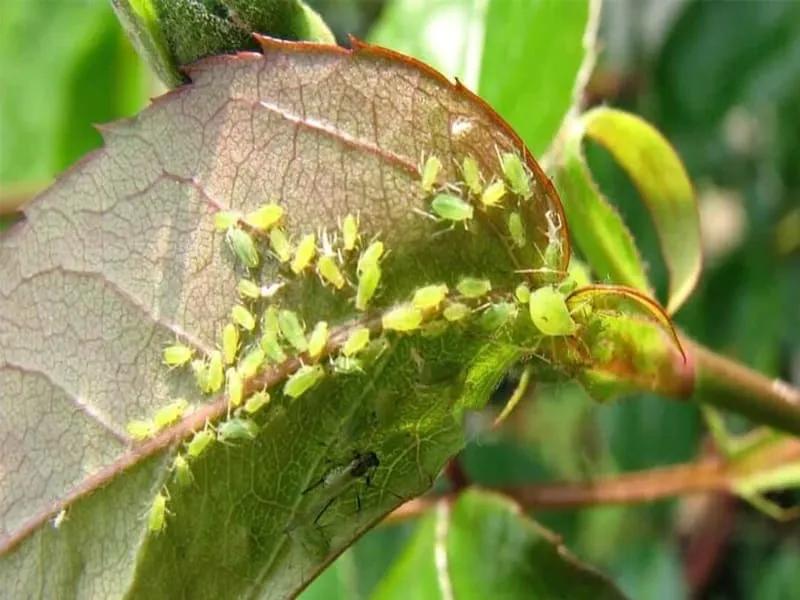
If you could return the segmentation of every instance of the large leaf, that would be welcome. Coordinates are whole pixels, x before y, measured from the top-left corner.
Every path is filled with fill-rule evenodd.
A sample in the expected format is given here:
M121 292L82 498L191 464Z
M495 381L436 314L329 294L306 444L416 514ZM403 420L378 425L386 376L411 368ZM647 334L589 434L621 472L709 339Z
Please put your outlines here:
M359 45L356 50L262 39L265 53L208 59L189 70L194 83L168 94L133 120L104 128L106 147L72 170L28 207L25 219L0 239L0 389L2 461L0 586L20 597L100 590L108 597L283 597L294 593L363 530L402 501L426 489L447 459L464 445L460 415L466 407L481 407L502 375L525 351L517 335L530 335L522 317L501 330L486 332L497 313L449 326L434 309L425 313L426 327L406 334L381 332L381 313L409 298L418 286L441 282L454 290L463 276L491 278L493 299L509 299L522 278L536 285L536 274L516 272L541 268L547 242L563 251L555 268L565 268L569 244L546 225L562 208L552 186L513 132L481 100L422 65L389 51ZM255 419L261 431L253 441L215 445L191 464L193 484L181 488L169 472L176 445L204 425L226 419L227 399L202 397L187 369L165 369L161 351L177 337L200 355L210 354L237 298L236 281L245 274L213 224L221 208L249 211L274 200L286 209L285 229L295 238L324 230L341 253L342 267L355 283L357 254L343 250L335 234L345 214L360 215L361 248L378 235L386 247L381 286L366 316L353 308L354 289L325 287L312 270L297 276L259 245L261 262L249 275L265 284L285 282L274 302L297 312L309 327L324 319L333 331L326 352L334 358L357 321L382 340L361 374L335 375L324 359L317 368L328 376L297 400L282 392L284 381L312 359L295 353L246 380L245 395L266 386L274 399ZM532 200L506 198L503 207L477 208L468 227L449 227L422 214L433 206L420 187L419 156L433 154L441 159L440 185L458 183L462 158L471 154L488 180L502 176L497 151L521 153L533 177ZM189 400L190 414L152 439L136 446L125 430L129 419L149 417L178 396ZM336 471L371 453L376 465L370 486L361 469L344 470L354 485L334 486ZM519 247L506 232L506 208L516 203L528 241ZM166 499L166 528L148 527L147 510L163 494ZM486 300L464 300L477 308Z
M404 554L373 596L374 600L447 597L463 599L481 598L530 599L570 598L576 600L619 600L625 597L613 584L597 573L581 564L561 545L556 537L529 519L510 500L476 489L463 494L452 507L441 501L435 513L427 516Z

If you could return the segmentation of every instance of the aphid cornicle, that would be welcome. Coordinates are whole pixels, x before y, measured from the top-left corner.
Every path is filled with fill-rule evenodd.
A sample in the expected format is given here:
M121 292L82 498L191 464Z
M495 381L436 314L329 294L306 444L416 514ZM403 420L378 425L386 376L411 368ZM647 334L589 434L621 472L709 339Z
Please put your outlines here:
M519 155L515 153L507 152L501 155L501 165L503 173L512 191L526 199L532 196L529 174Z
M460 280L456 287L457 291L463 296L467 298L474 299L480 298L488 294L492 290L491 282L487 279L481 279L470 277L465 277Z
M311 265L316 254L316 235L312 233L304 236L298 244L292 261L290 267L295 274L300 274Z
M226 366L230 365L234 362L239 349L240 338L239 333L239 329L232 323L228 323L223 327L222 336L222 352L223 364Z
M463 178L469 192L473 195L477 197L481 196L483 187L481 175L477 161L471 156L466 156L463 160L461 169Z
M437 217L454 223L461 222L463 223L473 218L474 214L474 208L470 203L455 195L446 193L438 193L431 202L431 208Z
M320 365L303 365L293 374L289 378L284 385L283 393L293 399L296 399L313 387L323 378L324 371Z
M365 348L369 342L370 338L370 330L364 326L351 331L341 349L343 355L348 357L353 356Z
M527 238L522 218L519 212L513 210L508 217L508 225L509 233L515 245L520 248L525 246L527 242Z
M279 228L274 228L270 230L269 235L270 245L274 254L281 263L287 263L292 257L292 246L285 232Z
M361 272L359 276L355 303L357 310L365 311L376 292L381 279L381 268L376 264L368 266Z
M317 358L324 350L327 344L329 337L329 328L328 323L324 321L319 321L314 327L309 337L307 354L312 358Z
M291 310L279 310L278 317L278 323L280 332L287 341L299 352L305 352L308 348L308 344L304 333L304 329L297 314Z
M384 314L382 318L382 326L384 330L389 330L403 332L407 332L415 330L419 328L423 319L422 311L410 305L402 305L395 308Z
M343 241L343 249L346 251L352 251L357 245L359 237L359 218L351 214L347 214L344 219L341 226Z
M180 343L176 343L165 348L163 352L163 363L171 368L180 367L189 363L193 356L193 350L189 347Z
M229 227L226 233L226 240L231 249L244 266L248 268L256 268L260 261L259 253L251 236L246 232L236 227Z
M421 180L420 186L424 194L430 194L433 190L442 165L441 161L435 155L430 155L424 162L420 170Z
M175 423L181 419L189 405L185 399L179 399L158 409L155 414L153 420L156 429L160 430Z
M231 315L233 322L244 330L251 331L255 328L255 318L251 312L247 308L239 304L232 306Z
M205 429L196 432L192 438L188 443L186 447L187 456L191 459L196 459L204 453L205 451L216 439L214 430L207 425Z
M337 289L341 289L345 284L345 279L340 269L333 256L329 255L322 255L317 262L317 272L323 281L332 285Z
M415 291L412 301L412 305L416 308L423 310L432 309L438 307L444 299L448 292L448 287L444 284L431 285L420 288Z
M226 231L241 221L243 215L240 211L225 210L221 210L214 215L215 227L220 232Z
M279 205L272 203L268 203L249 213L244 217L244 221L253 228L263 232L265 232L277 225L284 215L284 209Z

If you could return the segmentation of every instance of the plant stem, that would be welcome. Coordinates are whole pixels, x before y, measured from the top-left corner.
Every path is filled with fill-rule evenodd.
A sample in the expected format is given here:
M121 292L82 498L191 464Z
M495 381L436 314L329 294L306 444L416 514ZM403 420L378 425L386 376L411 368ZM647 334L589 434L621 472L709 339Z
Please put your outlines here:
M528 484L515 487L501 488L497 490L516 500L524 509L561 510L612 504L632 504L655 501L688 494L711 492L728 492L742 474L735 463L730 463L719 457L711 457L693 463L636 472L583 483L560 483ZM458 493L449 492L443 495L416 498L402 505L387 517L387 522L403 521L426 512L444 497L453 501ZM788 439L769 451L769 456L762 456L759 462L759 469L766 470L800 459L800 440Z
M693 341L683 338L682 342L695 362L695 375L694 398L701 403L705 403L720 409L740 414L747 417L757 424L762 424L800 437L800 390L784 382L764 376L730 359L717 354Z

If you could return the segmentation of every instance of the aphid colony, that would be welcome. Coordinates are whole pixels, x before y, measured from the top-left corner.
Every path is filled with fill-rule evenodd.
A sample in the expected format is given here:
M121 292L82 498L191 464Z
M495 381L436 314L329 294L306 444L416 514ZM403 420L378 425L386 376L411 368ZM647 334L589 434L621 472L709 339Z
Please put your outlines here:
M462 180L438 184L443 165L439 158L431 154L421 162L419 170L421 191L426 198L430 198L430 213L422 213L435 220L450 223L451 227L459 223L467 227L475 215L475 209L488 213L495 209L509 210L506 220L506 226L510 240L516 246L522 248L527 244L527 237L520 207L533 196L532 175L518 153L496 151L502 177L496 177L486 182L476 159L468 154L457 167Z

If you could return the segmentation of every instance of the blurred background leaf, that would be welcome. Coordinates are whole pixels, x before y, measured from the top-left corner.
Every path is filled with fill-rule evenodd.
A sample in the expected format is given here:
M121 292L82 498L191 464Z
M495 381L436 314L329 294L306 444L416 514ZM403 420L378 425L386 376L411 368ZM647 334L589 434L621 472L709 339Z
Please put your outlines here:
M654 124L678 149L700 197L705 272L694 294L676 319L692 337L765 373L800 384L800 259L796 221L800 182L800 2L702 2L698 0L615 0L604 3L600 27L603 51L585 98L591 104L603 103L639 114ZM136 112L156 90L123 35L107 2L26 0L0 3L0 189L43 184L100 141L90 126ZM535 518L564 536L565 544L586 561L603 569L633 598L777 599L795 596L800 525L775 523L738 501L722 516L730 527L702 557L710 566L703 577L689 579L685 542L689 534L681 521L691 502L682 499L641 505L540 513ZM706 433L695 408L648 395L601 408L591 403L575 385L540 385L500 432L490 431L491 417L476 415L471 424L473 439L462 457L469 475L484 485L554 480L590 480L597 476L693 460L698 456ZM471 86L492 97L492 73L481 71L488 0L311 0L343 43L348 33L413 54ZM417 526L411 522L372 530L302 596L368 598ZM589 147L587 154L601 189L619 209L634 234L660 298L666 297L667 276L651 221L632 184L602 149ZM539 60L516 72L538 90ZM772 496L784 506L800 500L795 493ZM499 403L512 389L506 384L497 391ZM729 418L729 426L741 430L749 424ZM510 72L493 70L506 86ZM501 11L504 1L492 0L491 11ZM531 123L514 122L522 130ZM712 517L700 511L701 522Z

